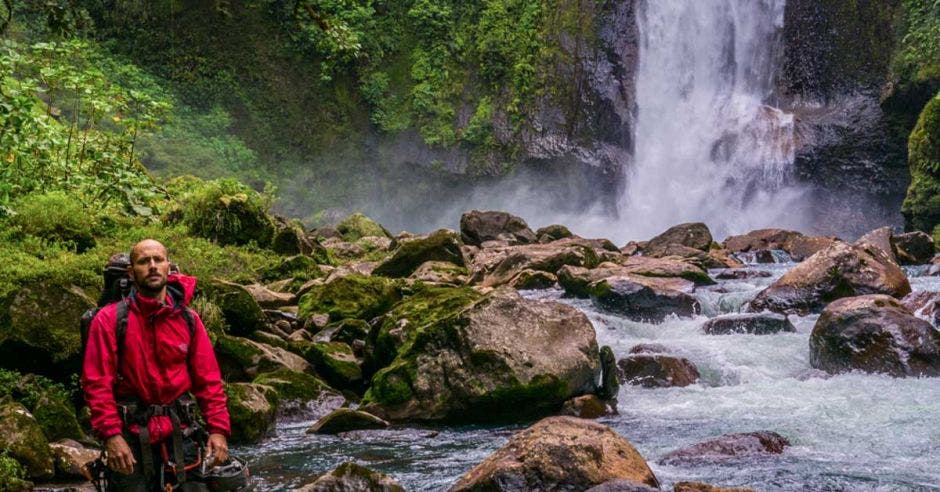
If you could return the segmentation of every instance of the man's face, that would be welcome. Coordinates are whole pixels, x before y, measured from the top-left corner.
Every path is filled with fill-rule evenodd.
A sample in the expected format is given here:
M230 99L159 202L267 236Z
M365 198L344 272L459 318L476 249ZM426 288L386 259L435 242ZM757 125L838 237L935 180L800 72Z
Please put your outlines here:
M140 293L149 297L154 297L162 293L165 287L170 266L165 247L158 242L148 240L137 244L131 254L131 264L130 269L131 277Z

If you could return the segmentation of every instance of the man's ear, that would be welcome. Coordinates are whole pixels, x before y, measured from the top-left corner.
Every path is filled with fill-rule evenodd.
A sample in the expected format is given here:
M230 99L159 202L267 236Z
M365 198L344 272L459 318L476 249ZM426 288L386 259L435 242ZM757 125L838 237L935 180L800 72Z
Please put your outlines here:
M129 277L132 281L136 281L134 272L133 265L131 265L127 267L127 272Z

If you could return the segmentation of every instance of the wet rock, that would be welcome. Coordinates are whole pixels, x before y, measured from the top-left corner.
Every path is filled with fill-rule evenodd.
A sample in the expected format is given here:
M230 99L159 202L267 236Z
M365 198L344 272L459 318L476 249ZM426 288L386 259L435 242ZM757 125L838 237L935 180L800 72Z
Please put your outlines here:
M289 305L295 304L296 298L293 294L284 292L275 292L264 286L259 284L252 284L244 286L255 300L262 309L272 309Z
M584 490L617 478L657 488L659 483L643 458L629 442L608 427L588 420L562 416L547 418L512 436L508 443L461 477L450 491L489 490L505 491L516 490Z
M743 268L747 265L732 256L728 251L721 249L712 249L707 253L709 258L706 266L709 268Z
M397 240L384 236L364 236L357 241L357 244L367 251L372 252L388 252L393 250L398 247L399 243Z
M604 345L600 350L600 357L602 373L601 386L597 391L597 395L601 400L612 402L615 409L616 407L616 401L619 391L619 383L618 370L614 353L610 346Z
M0 449L6 450L7 454L24 466L30 479L46 480L52 478L54 474L54 465L53 456L46 438L39 424L33 416L24 406L8 397L0 398Z
M574 236L568 228L562 225L554 224L538 229L535 233L539 243L546 243Z
M775 432L761 431L754 432L730 434L674 451L667 454L659 462L666 465L679 466L684 466L729 461L735 459L751 458L776 454L782 454L786 447L790 446L790 441Z
M388 422L374 415L362 411L345 408L340 408L321 418L305 432L308 434L336 434L356 430L360 430L383 429L389 426Z
M314 286L299 299L299 315L304 318L317 313L327 314L332 322L347 318L354 318L369 320L384 313L401 298L394 282L382 277L368 277L356 274L332 278L323 284Z
M825 236L799 236L794 238L784 245L784 249L789 255L793 261L799 262L804 260L829 247L833 244L840 241L837 238Z
M872 247L877 248L884 252L887 257L897 264L899 263L894 251L892 243L893 232L891 226L886 226L871 231L859 238L854 244L863 247Z
M471 282L487 287L496 287L507 284L523 270L541 271L554 274L565 266L578 266L592 268L599 264L597 253L592 247L584 244L569 244L559 241L546 244L535 244L505 247L482 250L475 256L471 265Z
M392 238L391 234L375 221L361 213L355 213L342 220L336 227L337 232L340 234L344 241L350 242L354 242L363 237L374 236L382 236Z
M709 250L713 240L710 231L704 223L687 223L678 225L672 227L655 237L649 240L648 244L643 248L644 255L656 257L667 256L666 251L669 246L674 245L679 245L705 252Z
M258 384L246 383L225 383L224 388L227 399L227 406L231 420L232 434L230 441L234 443L254 443L260 441L273 427L278 405L278 399L276 391L270 387Z
M456 232L445 229L440 229L428 235L402 241L391 257L379 264L373 271L373 275L389 277L407 277L417 270L424 263L430 261L446 261L458 266L465 266L467 262L463 255L460 239Z
M314 482L298 489L298 492L403 492L406 491L396 480L386 475L351 462L342 464L334 470L320 477Z
M657 343L645 343L641 344L638 344L632 347L629 352L631 354L660 354L671 353L672 349L664 345Z
M679 278L687 280L699 285L712 285L716 282L710 278L702 266L677 258L655 258L635 256L625 258L618 264L623 268L623 272L651 277L666 278Z
M361 362L356 357L352 347L348 344L340 342L316 342L310 343L300 342L296 347L302 351L304 358L312 364L318 374L333 386L342 389L351 389L359 387L363 381Z
M244 336L263 328L267 320L262 308L257 302L249 289L237 283L217 279L210 282L208 292L211 299L221 310L227 324L229 333L240 336Z
M458 266L450 262L442 261L427 261L420 266L408 277L425 283L455 285L456 286L465 284L468 279L468 270L464 267Z
M559 413L561 415L576 417L586 419L595 419L610 414L608 406L602 399L595 395L583 395L568 400L563 405Z
M921 231L916 231L893 236L893 245L895 249L895 254L902 265L916 265L928 263L933 257L935 253L935 247L934 242L931 236Z
M765 250L784 250L795 261L800 261L831 245L836 238L819 236L806 236L799 232L780 229L759 229L743 235L727 237L722 244L724 249L732 253L738 253Z
M916 376L940 376L940 332L929 323L915 316L896 299L883 295L868 295L838 300L827 306L816 323L810 338L810 363L812 367L834 374L855 370L873 373L885 373L895 377Z
M342 406L345 400L339 392L329 386L326 382L311 374L284 369L280 369L276 371L263 373L253 380L252 383L272 388L276 393L279 404L277 410L279 416L295 417L309 415L312 402L322 403L321 407L329 408Z
M679 482L674 485L673 492L757 492L753 489L747 488L730 488L720 487L698 482Z
M864 247L838 242L814 255L792 269L771 285L759 293L749 305L749 310L753 312L764 310L790 314L802 314L819 311L829 302L840 298L868 294L884 294L901 297L911 292L911 287L903 271L878 248Z
M369 324L364 321L357 319L346 319L326 327L311 338L315 342L340 342L345 343L351 346L357 341L363 341L367 339L370 329Z
M767 278L772 276L771 272L756 270L725 270L714 275L715 280L740 280L756 278Z
M363 398L364 409L391 420L432 420L487 421L510 418L518 419L555 411L570 397L593 392L600 370L594 329L582 312L560 303L523 299L513 288L497 290L451 316L439 318L414 332L413 341L398 348L397 358L374 375L371 386Z
M222 374L225 380L250 380L262 373L285 369L301 372L307 372L311 370L311 366L301 357L283 348L273 346L251 340L245 338L223 335L218 337L214 348Z
M610 480L599 485L590 488L585 492L656 492L661 489L652 487L627 480L617 479L615 480Z
M551 289L557 282L557 278L554 274L535 270L527 269L519 272L508 284L517 289L522 290Z
M620 370L620 382L648 388L661 387L682 387L697 383L700 376L694 364L684 358L658 354L632 354L617 362Z
M763 335L784 332L796 332L795 328L786 316L773 313L756 313L752 314L732 314L724 315L711 319L704 324L702 328L705 333L710 335L733 334L748 334Z
M643 259L636 257L639 261L629 260L627 266L618 265L611 263L603 263L596 268L592 269L573 266L565 266L558 270L558 276L559 282L568 295L585 298L591 295L590 288L591 284L606 278L635 275L653 279L659 287L690 293L694 291L695 285L692 281L681 277L687 273L694 277L699 271L704 275L704 271L680 261L675 261L667 259Z
M479 246L485 241L494 240L505 240L512 244L523 244L537 242L537 237L522 218L501 211L481 211L473 210L462 215L460 221L460 230L464 243Z
M901 301L902 305L910 311L916 316L929 322L936 328L940 327L940 293L923 291L914 292L904 297Z
M55 476L59 479L79 479L86 478L83 469L84 465L97 459L101 453L100 449L89 448L84 446L78 442L70 439L63 439L49 444L54 457Z
M624 246L620 250L621 253L627 256L632 256L638 254L641 250L641 243L634 241L630 241Z
M606 311L616 313L634 320L659 322L672 314L682 317L689 317L700 311L700 305L694 297L687 293L669 287L675 283L668 280L629 274L609 277L591 283L588 287L593 304Z

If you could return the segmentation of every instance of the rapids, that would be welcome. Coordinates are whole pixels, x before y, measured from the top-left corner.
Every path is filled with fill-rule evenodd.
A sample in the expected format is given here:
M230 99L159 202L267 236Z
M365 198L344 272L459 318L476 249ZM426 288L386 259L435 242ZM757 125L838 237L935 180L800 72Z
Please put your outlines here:
M632 442L649 463L667 491L675 481L692 480L726 486L746 486L761 490L823 491L842 490L940 490L940 382L936 379L896 379L884 376L854 373L831 377L809 368L808 339L817 316L790 317L798 332L769 335L704 335L699 328L709 317L740 310L745 303L794 264L750 265L751 269L772 271L773 277L721 281L716 285L696 290L704 314L693 319L669 319L659 324L635 322L597 311L589 301L563 298L561 290L524 292L530 298L560 300L584 311L595 327L599 343L612 346L619 359L635 344L651 342L667 345L697 365L702 375L700 382L685 388L648 389L622 386L618 403L619 415L600 419ZM506 442L510 433L522 426L398 427L383 431L358 431L339 436L309 436L303 433L312 422L279 423L275 435L261 444L237 448L235 452L252 460L256 491L290 490L350 459L395 477L409 490L446 490L457 478ZM781 456L698 466L664 466L655 462L670 451L724 434L759 430L775 431L787 437L792 445ZM914 291L940 291L940 278L918 276L923 269L907 269Z

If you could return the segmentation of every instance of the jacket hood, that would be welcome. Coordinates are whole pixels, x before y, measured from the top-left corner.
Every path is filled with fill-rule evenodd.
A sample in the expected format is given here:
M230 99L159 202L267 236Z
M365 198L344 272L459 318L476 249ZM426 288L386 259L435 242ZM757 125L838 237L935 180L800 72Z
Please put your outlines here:
M197 279L194 277L178 273L169 275L167 279L167 287L177 290L177 293L182 293L182 299L173 298L174 304L185 306L189 306L194 295L196 287ZM168 293L172 296L174 294L172 290L168 289Z

